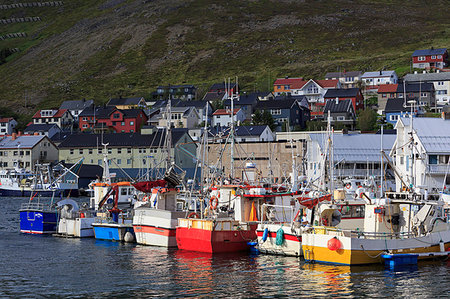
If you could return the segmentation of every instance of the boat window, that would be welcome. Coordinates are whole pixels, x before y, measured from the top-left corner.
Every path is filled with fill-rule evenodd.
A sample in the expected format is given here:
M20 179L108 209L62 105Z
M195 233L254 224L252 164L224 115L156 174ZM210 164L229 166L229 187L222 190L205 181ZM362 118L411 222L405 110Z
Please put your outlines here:
M121 195L127 195L127 188L121 188Z
M365 206L363 205L343 205L345 206L341 206L341 210L340 211L342 215L342 218L363 218L365 213Z

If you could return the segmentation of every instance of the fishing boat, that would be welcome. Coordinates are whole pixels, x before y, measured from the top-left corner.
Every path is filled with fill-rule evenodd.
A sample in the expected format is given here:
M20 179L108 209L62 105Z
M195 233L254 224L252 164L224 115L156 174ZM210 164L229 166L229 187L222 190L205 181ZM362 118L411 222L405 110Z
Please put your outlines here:
M28 203L23 203L19 211L20 217L20 232L30 234L52 234L56 232L57 220L57 212L55 207L51 203L47 204L40 202L39 198L33 201L34 197L32 197Z
M48 197L74 196L78 196L78 177L77 172L81 166L81 160L68 169L64 165L60 164L53 167L48 164L37 164L34 173L24 169L19 168L0 170L0 197L30 197L37 193L37 196Z
M396 254L420 254L419 259L432 258L434 252L442 252L450 248L450 225L444 213L444 203L440 200L429 200L421 193L409 192L386 192L386 197L365 206L364 228L360 230L348 229L340 229L334 226L317 225L310 228L302 234L302 245L304 258L308 261L348 265L371 264L381 262L381 255L385 253ZM329 206L329 211L334 211L337 207Z
M132 222L132 209L120 209L118 205L118 201L119 185L115 185L113 184L108 192L98 204L98 211L94 223L92 223L95 238L97 239L114 241L135 242L135 237ZM113 203L106 203L112 194L113 198Z
M96 214L94 209L90 208L87 203L82 203L81 206L75 201L71 199L65 199L57 202L58 218L57 235L60 236L78 237L79 238L94 237L94 233L92 223L94 223Z

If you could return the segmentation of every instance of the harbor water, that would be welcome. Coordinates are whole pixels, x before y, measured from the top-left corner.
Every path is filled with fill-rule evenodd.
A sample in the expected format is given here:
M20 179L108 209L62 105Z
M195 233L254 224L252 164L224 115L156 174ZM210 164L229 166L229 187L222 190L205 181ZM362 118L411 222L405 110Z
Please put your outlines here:
M89 239L60 238L49 236L24 235L19 233L19 209L21 204L29 200L24 198L0 198L0 298L7 297L192 297L345 297L403 297L434 298L450 296L450 261L444 260L421 262L416 266L390 270L381 265L371 266L349 267L314 264L306 264L298 258L261 255L253 257L247 254L219 255L209 255L178 250Z

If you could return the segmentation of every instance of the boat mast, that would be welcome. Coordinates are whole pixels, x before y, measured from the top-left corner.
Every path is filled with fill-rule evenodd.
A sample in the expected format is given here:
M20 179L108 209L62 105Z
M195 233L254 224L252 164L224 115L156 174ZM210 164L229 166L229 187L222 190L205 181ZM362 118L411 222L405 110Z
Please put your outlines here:
M230 136L231 140L230 159L230 163L231 161L230 168L230 178L233 179L234 177L234 147L235 143L234 136L234 120L233 116L234 112L234 96L232 93L231 98L231 113L230 111L231 117L231 121ZM228 96L231 91L231 85L230 78L228 78L228 85L229 91L228 89L227 94Z
M172 141L171 138L171 121L172 123L171 114L171 101L170 84L169 87L169 96L166 109L166 133L165 144L165 148L167 152L166 161L166 172L168 171L172 163L171 150Z
M383 159L383 155L381 154L381 166L380 181L380 198L384 197L383 196L383 182L384 170ZM383 150L383 124L381 124L381 152L382 154Z
M104 158L103 157L104 162L103 173L103 181L107 183L107 184L111 184L111 178L109 170L108 156L107 151L107 146L110 144L108 143L102 143L102 144L104 148L103 154Z

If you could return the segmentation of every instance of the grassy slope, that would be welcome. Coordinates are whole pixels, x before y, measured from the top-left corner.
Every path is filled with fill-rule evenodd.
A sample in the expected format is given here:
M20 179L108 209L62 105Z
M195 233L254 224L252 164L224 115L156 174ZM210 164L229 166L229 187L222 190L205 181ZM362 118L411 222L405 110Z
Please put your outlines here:
M0 10L0 18L28 16L40 16L43 22L0 25L0 34L26 31L29 37L0 41L0 47L18 47L23 51L8 58L8 62L0 67L0 102L24 114L32 114L37 108L58 106L65 99L93 98L100 104L112 96L147 95L161 84L193 83L205 90L213 82L238 75L240 84L248 90L266 90L276 77L287 75L322 78L326 72L340 69L357 70L398 69L401 73L409 70L412 50L431 47L449 47L450 35L447 1L433 1L433 5L420 1L346 1L342 0L332 1L217 1L195 0L188 1L96 0L65 1L64 7Z

